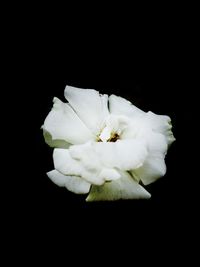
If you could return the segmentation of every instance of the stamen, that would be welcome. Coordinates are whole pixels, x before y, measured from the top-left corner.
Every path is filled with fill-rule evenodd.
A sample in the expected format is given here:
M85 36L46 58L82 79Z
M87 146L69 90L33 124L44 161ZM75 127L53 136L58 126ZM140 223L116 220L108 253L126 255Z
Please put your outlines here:
M102 142L101 138L98 136L96 140L98 142Z
M109 139L106 141L111 142L115 142L120 138L118 134L117 133L113 133Z
M119 138L120 140L120 136L116 133L111 133L110 138L105 141L108 142L116 142ZM97 137L96 141L99 142L103 142L101 138L100 139L100 135L98 136Z

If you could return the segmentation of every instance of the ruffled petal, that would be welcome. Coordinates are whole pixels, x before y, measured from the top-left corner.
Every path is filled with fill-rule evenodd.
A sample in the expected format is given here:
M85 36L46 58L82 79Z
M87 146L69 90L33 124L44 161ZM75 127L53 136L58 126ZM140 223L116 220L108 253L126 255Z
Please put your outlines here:
M153 112L148 112L146 113L132 104L132 103L123 98L113 95L112 94L109 98L109 106L110 112L111 114L122 115L126 116L132 119L134 123L131 126L131 127L133 131L127 131L125 133L124 138L127 138L126 134L130 135L134 135L137 130L143 128L151 129L156 132L163 134L166 138L168 145L170 145L175 139L171 130L172 126L170 117L168 116L154 114ZM130 126L129 129L130 130Z
M172 128L171 120L169 116L162 115L158 115L152 112L148 112L145 117L144 122L147 126L153 130L153 131L158 132L164 135L167 141L168 145L169 145L176 140L175 139L171 130Z
M96 170L106 168L121 170L130 170L138 168L142 165L146 158L148 153L147 154L146 144L142 139L138 139L136 140L119 140L116 142L98 142L100 143L94 142L88 143L84 145L71 146L69 149L70 154L72 158L81 164L89 170Z
M147 199L151 197L151 195L140 185L135 181L133 179L127 172L123 172L120 179L110 182L106 182L104 185L100 186L92 186L89 194L87 198L86 197L86 201L106 201L110 200L129 199L142 199L146 198Z
M66 187L68 190L77 194L85 194L89 192L91 184L87 182L80 177L76 176L67 176L62 174L56 170L53 170L47 173L47 174L50 179L56 184L61 187Z
M145 186L155 181L159 178L165 175L166 171L166 166L165 162L164 157L163 155L157 156L159 155L152 155L154 156L149 156L141 167L131 172L132 174L136 179L137 180L141 180Z
M72 158L69 152L69 149L54 149L53 155L54 165L55 169L62 173L62 174L67 175L77 176L81 176L81 173L84 171L82 165L77 161Z
M68 86L66 86L65 91L65 97L69 102L69 103L76 112L81 119L87 126L95 135L99 134L100 131L102 127L104 121L106 117L109 113L108 108L108 96L106 95L100 95L98 91L91 89L82 89L74 87Z
M103 165L112 168L116 168L120 170L129 170L137 168L141 166L145 160L147 156L148 153L146 147L146 143L144 140L140 139L130 139L128 140L119 140L115 142L97 143L95 143L92 145L96 154L98 155L98 158Z
M79 176L88 182L92 184L101 185L106 181L114 180L120 178L120 174L114 169L103 166L94 153L92 153L92 149L88 154L88 144L78 146L71 146L70 149L55 149L53 154L55 169L63 174L73 176Z
M100 185L107 181L115 180L120 178L119 170L131 170L139 168L143 163L147 157L147 153L146 144L141 140L119 140L116 142L109 142L103 143L91 142L81 145L76 145L72 146L68 149L55 149L53 155L55 168L62 173L66 175L71 175L80 176L92 184Z
M150 130L140 135L140 137L145 139L147 144L147 148L149 152L150 155L155 154L159 154L166 155L167 150L168 148L166 139L164 135L159 133L154 132Z
M165 157L167 150L167 142L165 136L162 134L151 131L148 131L144 134L146 135L147 147L149 153L145 160L143 165L137 169L133 170L132 173L135 178L142 181L144 185L150 184L159 178L165 175L166 172Z
M137 116L141 116L145 114L145 112L144 112L140 109L135 106L129 101L121 97L115 95L111 95L109 98L109 109L111 114L122 115L132 118L134 118Z
M42 128L46 131L52 136L52 140L63 140L71 144L81 144L87 142L88 140L92 140L95 138L90 131L84 124L70 106L66 103L64 103L57 98L53 98L54 105L52 109L45 120Z

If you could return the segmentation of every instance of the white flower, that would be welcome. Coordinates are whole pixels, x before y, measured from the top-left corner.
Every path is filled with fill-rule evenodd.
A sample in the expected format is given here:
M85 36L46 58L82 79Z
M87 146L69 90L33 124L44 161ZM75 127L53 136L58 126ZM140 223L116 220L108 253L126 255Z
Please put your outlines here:
M86 200L88 201L107 200L128 199L149 198L150 194L140 184L147 185L153 182L166 173L165 157L168 147L175 139L171 130L171 119L167 116L157 115L151 112L144 112L123 98L113 95L101 95L96 90L88 89L81 89L69 86L65 87L65 97L69 103L64 103L57 98L53 99L54 105L44 122L43 128L45 140L51 147L55 147L53 157L55 169L47 173L48 176L56 185L64 187L73 192L79 194L89 193Z

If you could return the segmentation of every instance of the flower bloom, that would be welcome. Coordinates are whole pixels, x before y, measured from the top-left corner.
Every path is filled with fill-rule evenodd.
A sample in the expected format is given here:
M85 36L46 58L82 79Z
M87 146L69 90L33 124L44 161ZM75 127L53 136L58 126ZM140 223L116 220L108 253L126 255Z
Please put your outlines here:
M54 147L53 158L55 169L47 173L48 177L56 184L78 194L85 194L89 193L86 199L88 201L129 199L148 198L151 196L142 185L147 185L153 182L166 173L165 157L168 147L175 139L171 130L172 126L169 116L157 115L151 112L144 112L125 99L115 95L101 95L98 91L91 89L83 89L67 86L64 93L68 103L64 103L57 98L53 99L54 104L52 109L46 118L42 127L46 143L52 147Z

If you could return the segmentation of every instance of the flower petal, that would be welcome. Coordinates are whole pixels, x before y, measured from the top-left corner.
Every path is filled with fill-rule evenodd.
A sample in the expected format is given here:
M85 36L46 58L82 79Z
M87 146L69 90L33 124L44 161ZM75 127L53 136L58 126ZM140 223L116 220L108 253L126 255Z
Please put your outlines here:
M144 122L148 126L154 131L158 132L164 135L166 138L168 145L169 145L176 140L175 139L171 130L172 126L171 124L171 120L169 116L159 115L155 114L152 112L147 112L145 117Z
M83 173L83 168L81 164L79 164L79 162L73 159L69 153L69 149L54 149L53 156L55 169L62 173L62 174L67 175L81 176L82 171Z
M116 170L102 166L96 155L90 151L88 154L88 144L83 145L71 146L71 149L54 149L53 155L55 168L61 173L66 175L79 176L88 182L94 184L99 185L103 184L107 180L112 180L120 178L120 174Z
M66 180L66 176L62 174L56 170L51 170L53 171L47 172L47 176L49 177L52 182L61 187L64 187L65 185Z
M99 142L89 142L85 144L81 145L74 145L67 149L54 149L53 155L55 168L62 173L66 175L71 175L80 176L90 183L92 184L101 185L106 181L116 180L120 178L119 170L132 170L140 167L146 159L147 155L146 143L141 140L119 140L116 142L105 142L107 143Z
M150 130L148 131L146 131L146 133L142 135L141 133L140 137L142 138L142 137L146 139L148 151L151 152L148 154L160 154L165 155L167 151L167 147L168 148L166 139L164 135L159 133L154 132Z
M84 167L88 169L95 169L112 168L122 170L131 170L140 167L146 159L147 155L146 143L140 139L133 140L119 140L116 142L93 142L82 145L71 146L69 149L70 153L74 160L76 160L83 164Z
M51 134L45 130L43 130L43 134L45 141L50 147L63 148L69 148L70 144L63 140L61 140L57 139L53 140Z
M140 180L141 179L144 185L147 185L155 181L159 178L165 175L166 171L166 167L163 154L159 157L160 156L149 156L141 167L131 172L134 177L138 180Z
M85 194L89 192L90 188L91 185L80 177L76 176L66 176L62 174L56 170L53 170L47 173L47 174L50 179L56 184L59 186L63 187L65 186L68 190L77 194Z
M132 104L132 103L123 98L113 95L112 94L109 98L109 109L111 114L122 115L124 115L134 120L134 125L133 123L132 127L134 130L133 135L136 129L145 128L151 129L156 132L158 132L162 134L166 137L168 145L170 145L175 139L171 130L172 126L171 125L171 120L169 116L159 115L155 114L152 112L148 112L146 113ZM129 135L132 132L130 131Z
M113 136L111 135L116 134L121 138L119 139L123 139L122 136L124 132L128 128L132 121L128 117L124 116L110 114L106 119L104 124L104 128L99 136L100 140L101 140L104 142L108 141Z
M140 116L146 113L144 112L135 106L129 101L121 97L115 95L111 95L109 98L109 109L111 114L122 115L124 115L128 117L133 118L136 116Z
M103 123L106 117L109 113L108 108L108 96L106 95L99 95L99 92L95 90L91 89L82 89L74 87L68 86L66 86L65 91L65 97L69 102L69 103L76 112L81 119L87 126L95 135L99 133L101 129Z
M166 172L165 157L167 150L167 142L165 136L162 134L154 132L149 130L145 132L146 138L145 136L147 143L147 148L149 152L145 160L143 165L137 169L136 169L131 172L136 179L138 180L142 180L143 184L145 185L149 184L153 182L159 178L165 175Z
M151 195L140 185L135 181L133 179L127 172L123 172L121 178L117 180L110 182L106 182L104 185L100 186L92 186L89 194L87 198L86 197L86 201L105 201L110 200L129 199L133 199L150 198Z
M119 140L115 142L98 143L94 143L93 145L95 153L98 155L98 159L102 162L103 165L112 168L116 168L120 170L129 170L137 168L142 165L145 160L147 156L147 154L146 143L141 139L132 139L127 140Z
M73 144L80 144L88 141L94 139L94 137L87 127L84 124L73 110L67 103L63 103L62 101L57 98L53 98L54 105L52 109L45 120L43 127L43 129L51 134L52 138L52 140L57 140L57 139L66 141L67 142Z

